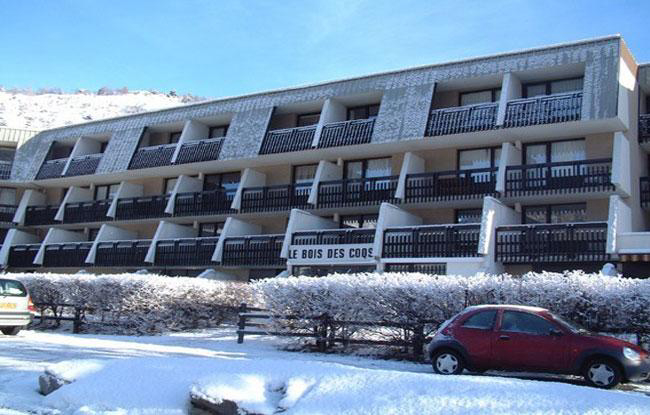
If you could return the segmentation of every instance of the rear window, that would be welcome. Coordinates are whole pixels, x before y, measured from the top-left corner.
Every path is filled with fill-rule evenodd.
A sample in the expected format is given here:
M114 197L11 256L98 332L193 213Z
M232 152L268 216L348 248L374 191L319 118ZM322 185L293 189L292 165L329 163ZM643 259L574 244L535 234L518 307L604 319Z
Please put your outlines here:
M477 313L468 318L461 326L465 328L484 329L488 330L493 328L494 323L496 315L496 310L485 310Z
M12 280L0 279L0 296L8 296L23 297L27 296L27 292L23 284L18 281Z

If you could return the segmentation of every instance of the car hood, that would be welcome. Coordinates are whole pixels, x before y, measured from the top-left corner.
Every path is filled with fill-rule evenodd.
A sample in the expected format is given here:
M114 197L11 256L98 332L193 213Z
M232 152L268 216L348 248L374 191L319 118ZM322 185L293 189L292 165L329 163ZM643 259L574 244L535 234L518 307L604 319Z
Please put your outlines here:
M596 333L590 332L585 333L580 333L581 337L588 338L592 341L596 341L604 346L615 347L621 347L619 348L627 347L639 352L643 353L647 353L646 351L637 345L617 338Z

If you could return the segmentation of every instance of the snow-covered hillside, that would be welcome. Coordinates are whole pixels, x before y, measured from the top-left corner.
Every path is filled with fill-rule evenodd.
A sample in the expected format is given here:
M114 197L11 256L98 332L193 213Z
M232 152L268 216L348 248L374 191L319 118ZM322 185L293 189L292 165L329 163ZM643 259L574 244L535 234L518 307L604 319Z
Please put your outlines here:
M123 89L113 91L107 88L103 88L96 92L80 91L73 93L63 93L57 90L48 90L35 93L21 90L0 88L0 127L6 127L31 130L41 130L118 116L125 115L183 105L203 99L190 95L177 95L173 92L168 94L148 91L130 91Z

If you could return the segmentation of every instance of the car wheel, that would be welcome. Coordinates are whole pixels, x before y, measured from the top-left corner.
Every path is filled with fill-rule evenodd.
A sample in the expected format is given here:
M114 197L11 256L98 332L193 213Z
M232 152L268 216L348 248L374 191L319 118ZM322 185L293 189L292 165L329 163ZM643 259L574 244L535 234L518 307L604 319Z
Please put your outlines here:
M432 361L433 369L435 373L445 375L453 375L462 373L464 366L462 358L457 352L450 350L442 350L434 354Z
M591 361L587 364L583 375L588 384L596 387L609 389L620 383L621 377L621 372L617 364L616 364L610 360L604 359L596 359Z
M5 335L16 335L20 332L21 328L22 327L16 326L12 327L4 327L0 329L1 332Z

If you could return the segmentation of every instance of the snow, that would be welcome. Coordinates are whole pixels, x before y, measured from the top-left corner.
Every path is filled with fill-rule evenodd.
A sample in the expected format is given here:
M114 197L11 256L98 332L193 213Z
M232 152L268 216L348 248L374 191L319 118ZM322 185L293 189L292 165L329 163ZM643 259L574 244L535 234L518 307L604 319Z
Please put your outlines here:
M571 414L650 414L650 398L642 394L618 390L606 391L566 383L515 379L507 377L469 375L446 377L433 374L429 365L406 362L386 361L349 356L288 352L277 349L282 341L269 337L247 337L243 345L236 344L233 327L224 329L150 337L79 335L51 332L22 331L17 337L0 336L0 414L34 413L65 414L186 414L188 407L190 390L214 400L223 399L235 400L260 413L271 413L285 407L287 414L422 414L554 413ZM47 368L77 380L44 397L37 393L37 378Z

